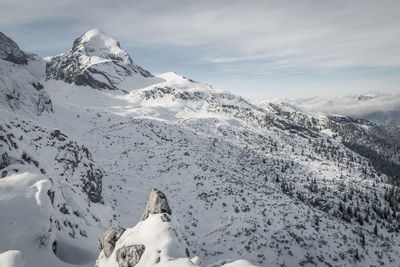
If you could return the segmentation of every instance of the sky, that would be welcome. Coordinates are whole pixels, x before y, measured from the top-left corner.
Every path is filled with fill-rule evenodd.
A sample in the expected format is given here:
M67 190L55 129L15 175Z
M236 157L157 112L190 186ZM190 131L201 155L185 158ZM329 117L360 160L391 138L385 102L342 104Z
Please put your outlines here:
M146 1L124 0L0 0L0 30L19 44L21 48L44 57L63 53L72 47L73 40L91 28L99 28L120 42L123 49L129 53L135 62L155 74L172 71L255 100L274 98L326 97L373 92L400 93L400 1L376 0L344 0L260 1L204 0L200 1L180 0L158 0Z

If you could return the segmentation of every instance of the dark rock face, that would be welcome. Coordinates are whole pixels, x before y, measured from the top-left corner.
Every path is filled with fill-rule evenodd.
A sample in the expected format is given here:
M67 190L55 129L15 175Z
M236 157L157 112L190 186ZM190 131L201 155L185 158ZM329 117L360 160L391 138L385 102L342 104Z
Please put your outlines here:
M74 142L65 142L67 136L61 133L57 129L50 134L51 138L60 141L64 142L64 144L57 148L58 152L55 159L63 165L63 172L59 175L63 175L68 172L71 175L75 174L77 171L80 172L81 181L83 190L87 195L90 201L96 203L102 201L102 181L103 175L100 169L96 168L93 162L92 156L87 147L81 146ZM85 168L78 168L85 165Z
M89 167L90 169L82 176L83 188L84 192L86 192L90 200L95 203L100 202L102 199L101 195L102 191L102 181L103 175L101 171L100 170L93 167L92 163Z
M98 246L99 250L103 250L107 258L111 255L114 250L116 243L125 231L125 229L121 228L117 228L119 229L109 229L104 233L101 236L98 241Z
M64 54L52 58L46 67L46 79L62 80L68 83L75 83L76 85L89 86L95 89L122 90L119 85L125 78L135 74L144 77L152 77L152 74L134 63L128 54L120 48L119 43L98 30L91 30L75 40L72 49Z
M49 112L53 112L53 109L52 102L49 95L48 94L45 90L35 88L38 90L40 90L39 96L37 102L37 114L39 115L46 111ZM44 87L40 84L42 88Z
M116 255L116 259L119 265L119 267L134 267L139 261L145 250L145 246L143 245L133 245L129 246L125 246L117 250Z
M7 152L5 152L1 155L0 162L0 170L3 169L9 165L9 160Z
M146 220L149 216L151 214L160 214L164 213L168 214L172 214L172 212L169 206L166 196L160 191L156 189L152 189L152 190L143 215L142 217L142 221Z
M164 222L170 222L171 221L169 217L168 218L168 214L167 216L165 213L161 215L161 220Z
M24 53L14 41L5 35L1 32L0 33L0 58L4 60L9 61L16 64L23 65L28 63L28 59L27 61L28 56Z

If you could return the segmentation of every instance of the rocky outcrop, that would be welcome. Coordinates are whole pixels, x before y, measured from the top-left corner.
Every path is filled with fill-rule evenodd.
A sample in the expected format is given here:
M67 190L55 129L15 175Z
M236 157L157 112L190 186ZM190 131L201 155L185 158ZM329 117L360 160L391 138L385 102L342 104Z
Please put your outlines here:
M122 235L124 233L125 229L121 228L116 229L110 228L112 229L108 229L105 233L103 233L98 241L98 246L99 250L103 250L107 258L111 255L115 247L115 245L118 240Z
M144 266L149 267L169 267L173 266L190 267L200 266L200 259L196 256L190 259L189 249L179 230L180 227L169 217L172 213L165 195L160 191L153 188L146 206L142 221L138 223L135 227L127 229L110 229L100 236L98 246L101 252L93 267L107 267L111 266L126 267ZM229 263L227 266L238 266L255 267L246 261L240 261L224 260L210 266L224 266Z
M9 160L7 152L3 152L1 155L0 160L0 170L2 170L3 169L9 165Z
M0 33L0 58L4 60L9 61L16 64L25 64L25 66L28 62L28 55L22 51L16 43L10 38L1 32Z
M158 244L151 243L143 244L155 238L164 243L166 242L162 240L169 240L169 242L178 237L174 228L170 226L171 222L167 214L172 214L171 210L165 195L160 191L156 189L152 189L149 199L146 206L142 221L138 226L142 232L138 234L136 227L126 230L122 228L110 229L101 235L98 241L98 247L101 252L99 257L94 265L96 267L101 267L111 265L117 263L119 267L133 267L138 264L146 250L146 246L150 246L148 253L153 254L156 259L153 263L158 264L161 260L160 256L161 250ZM148 219L150 214L158 214L160 218L154 217ZM181 254L185 255L187 248L185 244L186 250L182 250ZM145 237L145 240L138 239L139 235ZM147 263L142 263L142 266L148 266ZM179 249L182 246L178 245ZM167 251L169 249L163 248ZM161 223L159 227L157 225ZM155 245L157 249L153 246Z
M97 203L102 200L102 182L103 176L102 171L95 166L91 153L87 148L75 142L70 141L67 136L62 133L58 130L56 130L50 133L49 140L57 140L61 145L57 147L57 152L55 160L63 166L60 175L63 176L66 174L79 176L80 178L82 189L87 195L90 201Z
M145 246L143 245L133 245L129 246L124 246L117 251L116 255L116 259L119 265L119 267L134 267L140 260L145 250Z
M75 83L76 85L89 86L96 89L120 90L124 91L122 84L126 79L134 77L143 78L152 77L152 74L134 63L128 54L120 48L120 43L108 36L98 29L94 29L87 32L75 40L72 49L61 55L52 57L46 68L46 79L62 80L68 83Z
M142 217L142 221L146 220L149 216L151 214L172 214L172 212L169 206L166 196L160 191L156 189L152 189L151 193L144 212ZM167 221L169 220L168 215L165 219L165 215L163 220Z

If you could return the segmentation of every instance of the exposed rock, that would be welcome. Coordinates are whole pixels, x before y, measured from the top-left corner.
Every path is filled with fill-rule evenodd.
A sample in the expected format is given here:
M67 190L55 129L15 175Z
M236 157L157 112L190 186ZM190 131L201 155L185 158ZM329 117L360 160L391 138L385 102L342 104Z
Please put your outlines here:
M27 56L12 39L0 32L0 58L4 60L9 61L16 64L26 64L28 63Z
M160 191L156 189L152 189L144 213L142 217L142 221L146 220L149 216L151 214L162 214L160 213L172 214L172 212L169 206L166 196Z
M65 205L64 203L62 207L60 207L60 212L64 214L69 214L69 210L65 207Z
M1 155L0 162L0 170L3 169L9 165L9 160L7 152L5 152Z
M116 257L116 259L119 265L119 267L134 267L139 261L145 250L145 246L143 245L133 245L129 246L125 246L117 250Z
M87 172L82 177L83 189L87 194L89 199L93 202L96 203L100 202L102 199L102 180L103 176L102 172L98 169L93 168L92 164L89 166L93 169L87 170Z
M103 175L100 169L96 168L95 164L93 162L92 155L86 147L78 145L79 144L69 141L71 142L65 142L62 146L58 147L58 152L55 159L59 162L63 164L63 173L67 172L70 174L75 174L76 170L80 172L81 181L83 190L87 195L90 201L97 203L102 200L102 181ZM52 139L56 139L59 141L66 141L67 136L63 134L58 130L54 130L50 135ZM86 169L82 169L78 167L83 165Z
M161 220L164 222L170 222L171 221L169 217L167 216L169 215L163 214L161 216Z
M115 247L116 242L117 242L124 232L126 230L122 228L115 229L111 228L102 234L98 241L98 246L99 250L103 250L107 258L111 255Z

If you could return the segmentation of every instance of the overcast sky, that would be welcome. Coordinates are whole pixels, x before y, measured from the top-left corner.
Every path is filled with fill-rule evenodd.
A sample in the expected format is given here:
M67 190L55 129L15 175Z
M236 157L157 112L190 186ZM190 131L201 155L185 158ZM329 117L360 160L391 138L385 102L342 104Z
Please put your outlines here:
M284 97L331 96L377 91L394 93L400 92L400 1L339 0L331 1L316 0L292 1L232 1L228 0L212 1L167 0L163 1L101 0L0 0L0 30L12 38L25 50L44 56L59 54L71 48L74 39L89 29L98 28L121 42L121 47L129 53L135 62L154 73L173 71L253 99Z

